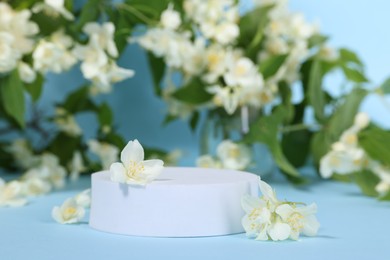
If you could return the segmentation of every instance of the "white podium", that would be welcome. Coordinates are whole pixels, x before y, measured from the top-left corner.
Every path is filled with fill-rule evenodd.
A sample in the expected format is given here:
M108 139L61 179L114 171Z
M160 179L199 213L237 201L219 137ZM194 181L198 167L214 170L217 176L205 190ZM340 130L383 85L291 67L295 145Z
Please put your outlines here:
M138 236L169 237L189 237L225 235L244 232L241 223L244 212L241 207L241 196L248 193L254 196L258 196L258 176L245 172L227 170L195 168L166 167L157 179L145 187L134 186L112 182L108 171L99 172L92 175L92 197L90 217L90 226L95 229L106 232Z

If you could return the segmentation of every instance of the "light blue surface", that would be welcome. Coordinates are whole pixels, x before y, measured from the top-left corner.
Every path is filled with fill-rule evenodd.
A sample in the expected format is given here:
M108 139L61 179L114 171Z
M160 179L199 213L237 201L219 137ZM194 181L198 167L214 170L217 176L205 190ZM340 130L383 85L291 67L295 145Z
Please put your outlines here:
M302 259L390 259L388 245L390 230L390 210L389 203L381 202L362 196L356 186L340 183L326 182L316 183L304 189L297 189L284 182L271 183L277 192L279 199L287 198L295 201L316 202L319 210L318 216L321 226L317 237L309 238L303 238L296 242L292 241L278 242L261 242L248 239L243 234L219 237L191 238L156 238L134 237L104 233L91 229L86 223L75 225L59 225L51 219L50 213L53 206L59 205L67 198L73 196L83 189L89 187L90 183L89 177L85 177L78 183L70 184L66 190L56 192L44 197L35 199L31 204L21 208L0 208L0 260L37 259L47 260L78 259L205 259Z

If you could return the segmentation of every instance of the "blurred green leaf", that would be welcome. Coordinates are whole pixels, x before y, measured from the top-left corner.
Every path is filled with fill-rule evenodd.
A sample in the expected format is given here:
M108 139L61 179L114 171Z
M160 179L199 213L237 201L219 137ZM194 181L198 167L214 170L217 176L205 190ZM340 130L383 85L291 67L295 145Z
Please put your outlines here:
M14 119L19 126L23 128L25 127L25 106L24 87L22 82L19 77L18 71L15 70L5 77L0 78L0 89L1 93L2 105L5 111L10 117Z
M111 144L116 146L117 147L121 150L125 147L126 143L125 139L121 136L118 134L114 132L111 132L107 135L101 140L99 141L103 141Z
M264 79L267 79L272 76L276 74L279 69L283 64L288 56L287 54L283 54L285 55L281 55L273 56L265 60L260 62L259 69L260 73L263 75Z
M387 79L382 83L380 87L381 87L382 92L385 94L390 94L390 78Z
M353 124L354 118L358 111L362 101L366 96L368 92L361 88L354 88L346 97L344 101L335 111L330 119L327 127L330 135L331 135L332 141L338 139L342 132L349 128Z
M359 83L363 83L368 82L368 80L363 73L356 69L350 68L346 66L342 66L342 69L346 78L354 82Z
M354 178L356 183L360 188L361 190L365 195L374 197L378 196L378 194L375 189L375 187L379 181L379 178L374 174L370 171L366 170L363 170L358 172L354 173Z
M195 131L199 122L200 116L199 112L197 111L195 111L192 115L189 122L190 123L190 127L193 132Z
M25 88L26 90L30 95L33 101L36 102L39 98L41 95L43 88L43 86L45 79L42 75L43 74L37 74L37 77L35 81L29 84L25 84Z
M103 9L104 11L104 7L106 0L88 0L83 6L81 10L81 12L78 19L75 24L75 28L77 31L81 31L85 24L89 22L94 22L99 19L100 13Z
M382 201L390 201L390 191L387 192L387 193L379 197L379 200Z
M311 132L305 129L305 130L294 131L283 134L282 141L281 145L282 145L283 154L284 154L289 162L295 167L300 167L305 165L310 149L310 142L312 134Z
M167 115L166 115L164 119L162 124L163 126L167 125L172 122L179 119L179 117L175 115L171 115L169 114Z
M295 183L302 183L305 181L300 175L298 171L290 163L284 155L278 138L279 127L284 119L285 113L285 109L282 107L278 107L271 115L260 118L251 125L249 133L244 137L244 142L249 143L259 142L266 144L271 152L276 163L289 179Z
M150 53L148 53L149 67L152 74L153 81L154 87L154 91L157 96L161 96L162 91L161 88L161 82L165 74L165 72L166 66L164 61L163 58L159 58Z
M340 61L345 64L350 63L357 64L355 65L363 66L363 64L362 62L356 53L350 50L345 48L340 48L339 51Z
M313 135L310 146L311 147L311 151L315 165L318 165L322 157L329 151L331 146L334 141L326 130L321 130Z
M59 159L62 165L66 165L71 161L73 157L73 153L80 147L81 147L81 137L76 137L70 136L63 132L60 132L51 142L48 148L47 147L47 151L52 153L56 155Z
M281 96L282 102L283 105L286 110L286 113L284 122L289 123L294 119L295 115L295 107L292 103L292 93L291 86L286 83L287 82L282 81L278 83L280 96Z
M112 111L108 104L107 103L103 103L99 106L98 111L98 119L101 127L105 126L109 126L112 125L113 121L113 116Z
M174 92L172 95L174 98L180 101L195 105L201 104L210 101L212 97L212 95L206 91L203 82L197 78L192 79L187 85L183 86Z
M89 97L89 87L87 86L83 86L78 89L69 95L66 99L60 106L66 109L68 112L73 114L78 112L90 110L94 110L97 108L96 107Z
M375 126L371 126L359 132L359 143L360 145L372 159L377 160L386 165L390 167L390 130L385 130Z
M321 63L318 59L314 59L311 64L307 85L307 94L310 105L313 107L316 117L320 122L324 122L325 118L324 110L326 103L325 96L324 92L322 88L322 79L323 75L321 69Z
M275 5L266 5L257 8L247 13L240 18L239 24L240 34L238 38L238 45L246 50L247 56L254 60L257 53L258 53L262 39L263 39L264 29L267 24L269 20L268 13Z
M329 37L327 36L322 35L318 34L314 34L316 35L312 35L308 40L308 48L312 48L321 45L327 41Z

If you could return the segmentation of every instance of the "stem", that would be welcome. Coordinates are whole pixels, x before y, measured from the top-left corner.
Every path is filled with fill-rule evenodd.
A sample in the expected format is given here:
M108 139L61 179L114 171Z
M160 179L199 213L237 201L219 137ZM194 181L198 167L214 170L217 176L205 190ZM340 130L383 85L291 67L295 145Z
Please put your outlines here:
M316 127L322 127L319 125L309 125L305 124L301 123L303 124L298 124L286 126L282 128L282 132L284 133L288 133L290 132L303 130Z
M123 3L118 5L118 8L120 8L132 14L145 23L150 26L153 26L157 23L151 19L150 19L141 12L140 12L135 8L129 5Z

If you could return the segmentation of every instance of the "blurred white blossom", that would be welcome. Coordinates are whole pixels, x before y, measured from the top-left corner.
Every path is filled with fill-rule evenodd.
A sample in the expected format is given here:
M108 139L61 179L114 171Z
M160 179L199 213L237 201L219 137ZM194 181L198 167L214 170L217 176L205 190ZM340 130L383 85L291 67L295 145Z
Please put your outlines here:
M87 189L77 194L74 198L75 199L77 204L82 207L87 208L89 208L91 203L91 189Z
M111 164L117 161L119 150L116 146L107 143L96 141L98 140L90 140L88 143L88 147L90 151L98 156L102 165L103 169L103 170L107 170L110 168Z
M80 205L77 202L74 198L69 198L60 206L55 206L52 211L52 216L58 223L63 224L72 224L77 223L82 220L85 214L85 209Z
M73 154L72 159L68 166L70 174L70 179L71 181L75 181L78 180L80 173L86 170L87 169L85 165L80 151L75 151Z
M74 20L74 18L73 14L69 11L68 11L64 5L64 0L44 0L44 2L40 2L35 4L32 9L33 11L37 13L42 11L46 13L46 14L50 16L55 16L53 17L60 15L64 17L65 19L70 20Z
M248 167L251 161L251 157L252 157L250 149L246 146L242 144L238 144L233 142L229 140L223 140L217 147L217 155L221 162L224 168L238 170L243 170Z
M70 50L74 43L71 37L65 34L63 30L59 30L51 35L48 39L41 39L33 53L34 65L34 69L42 73L52 72L57 73L62 73L62 72L70 69L77 62L76 58Z
M19 207L25 205L27 202L23 194L23 185L24 184L19 181L12 181L7 183L2 179L0 177L0 207L8 206L13 207Z
M180 26L181 22L180 14L176 11L173 9L173 5L171 4L170 4L167 9L162 12L161 17L161 23L163 27L168 29L175 30Z
M206 168L222 168L222 164L218 159L213 157L214 156L208 155L203 155L199 157L198 157L196 161L196 163L197 167Z

